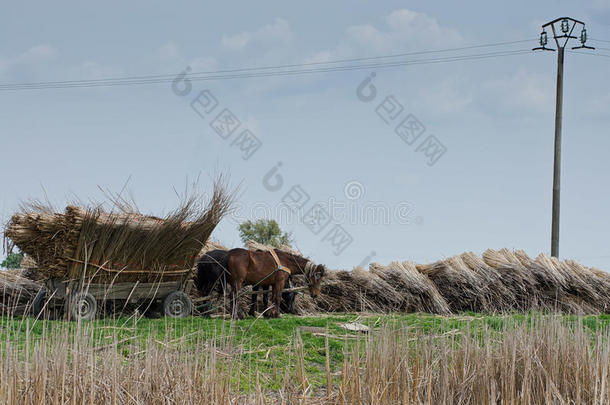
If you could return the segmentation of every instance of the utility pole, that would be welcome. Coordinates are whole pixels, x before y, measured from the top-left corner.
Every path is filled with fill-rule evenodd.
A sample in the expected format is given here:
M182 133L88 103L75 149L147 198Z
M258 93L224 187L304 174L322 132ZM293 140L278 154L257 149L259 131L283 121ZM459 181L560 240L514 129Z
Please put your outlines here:
M580 21L567 17L563 17L554 20L542 25L542 30L539 41L540 47L533 48L533 50L553 51L557 51L557 73L556 96L554 151L553 186L552 201L551 251L551 256L558 258L559 254L560 203L561 154L562 135L562 115L563 93L563 75L565 48L570 39L578 39L571 34L578 25L581 29L580 38L581 46L572 47L572 49L595 49L586 45L587 35L584 23ZM550 27L558 50L546 47L548 40L546 29Z

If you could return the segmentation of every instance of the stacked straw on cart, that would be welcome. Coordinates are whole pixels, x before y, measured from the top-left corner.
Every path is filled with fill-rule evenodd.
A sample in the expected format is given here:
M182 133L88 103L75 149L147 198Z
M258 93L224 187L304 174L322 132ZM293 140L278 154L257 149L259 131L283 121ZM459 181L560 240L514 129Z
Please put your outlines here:
M39 205L29 204L19 213L14 215L6 227L5 235L25 253L33 258L38 266L35 276L39 281L55 278L96 280L94 282L115 282L128 281L151 282L178 280L190 273L199 252L216 226L229 209L231 197L218 182L208 205L202 205L198 197L194 196L184 201L178 209L163 218L142 215L136 212L105 212L100 207L88 208L68 206L63 213L55 213Z
M41 285L23 276L23 270L19 269L11 269L9 270L0 270L0 316L21 315L28 313L31 309L32 303L34 298L41 288Z

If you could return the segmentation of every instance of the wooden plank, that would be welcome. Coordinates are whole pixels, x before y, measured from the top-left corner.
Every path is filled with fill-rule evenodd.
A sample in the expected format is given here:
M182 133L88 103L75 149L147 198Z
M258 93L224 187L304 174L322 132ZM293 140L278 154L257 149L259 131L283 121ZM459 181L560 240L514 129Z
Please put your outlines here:
M85 283L82 287L77 283L70 286L72 290L81 290L86 291L91 294L97 299L115 300L116 299L125 299L129 298L130 302L138 301L144 299L161 298L173 291L180 290L182 286L181 282L177 281L172 282L150 283L141 283L127 282L111 284L92 284L88 285Z

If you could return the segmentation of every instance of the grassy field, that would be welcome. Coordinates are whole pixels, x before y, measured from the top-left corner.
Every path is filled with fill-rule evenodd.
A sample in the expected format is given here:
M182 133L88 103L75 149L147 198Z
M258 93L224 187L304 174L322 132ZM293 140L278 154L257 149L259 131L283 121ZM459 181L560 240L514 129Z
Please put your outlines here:
M519 390L530 389L532 398L603 398L609 392L605 360L609 358L608 331L610 316L570 316L535 313L494 316L466 313L449 317L421 314L382 315L378 314L331 314L312 317L283 316L279 319L248 319L236 321L204 318L171 319L119 318L84 322L46 321L29 318L0 318L0 378L13 377L13 383L0 383L0 398L21 398L24 394L33 401L48 400L51 392L55 392L52 403L83 397L88 392L95 401L123 400L132 403L166 403L158 398L168 390L181 399L180 392L188 392L192 399L211 395L221 403L237 395L257 404L257 399L283 393L312 399L331 398L338 403L358 402L368 395L368 402L385 392L388 401L405 402L398 394L407 390L414 403L451 398L462 393L464 384L474 385L471 390L487 400L494 396L496 380L499 387L512 380L513 388L503 388L503 395L525 395ZM144 400L128 400L134 387L149 386L151 382L165 389L140 394ZM341 324L356 322L370 327L370 333L347 331ZM579 363L579 375L566 375L563 364ZM103 384L96 382L98 374L110 379ZM529 372L533 379L529 388L525 380ZM576 381L584 386L573 387L567 381ZM72 385L80 386L79 390L69 391ZM52 389L35 388L42 385ZM439 392L437 386L446 386Z

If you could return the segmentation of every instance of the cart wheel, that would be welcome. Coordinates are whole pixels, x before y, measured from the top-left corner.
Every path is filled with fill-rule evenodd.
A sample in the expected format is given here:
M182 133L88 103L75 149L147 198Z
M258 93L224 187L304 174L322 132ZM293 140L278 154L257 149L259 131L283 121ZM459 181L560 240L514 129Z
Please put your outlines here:
M175 318L179 318L186 317L192 314L192 302L189 296L185 293L181 291L174 291L165 298L163 302L163 311L166 316Z
M82 292L77 292L71 295L68 302L69 307L68 307L70 319L78 321L79 320L90 320L94 319L97 311L97 303L95 298L89 293L80 291Z

